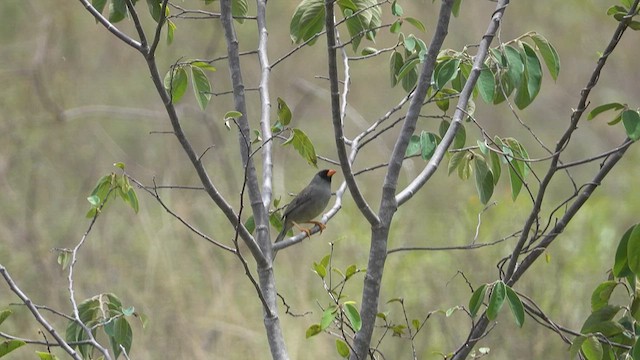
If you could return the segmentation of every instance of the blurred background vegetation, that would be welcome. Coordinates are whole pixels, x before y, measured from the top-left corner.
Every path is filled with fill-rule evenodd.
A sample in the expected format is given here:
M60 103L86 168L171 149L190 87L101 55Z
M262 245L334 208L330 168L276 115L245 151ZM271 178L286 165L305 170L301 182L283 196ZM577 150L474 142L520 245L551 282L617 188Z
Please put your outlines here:
M2 0L0 8L0 174L0 260L35 303L70 312L65 272L57 265L54 247L74 247L88 226L86 198L100 176L116 170L111 164L122 160L132 176L147 184L199 185L196 177L173 135L162 105L150 81L143 58L108 33L75 1ZM123 203L114 203L99 219L79 257L75 282L78 300L109 291L150 318L146 330L135 324L132 359L260 359L269 357L260 305L235 256L214 249L171 218L151 197L138 190L141 211L136 215ZM594 286L608 275L618 239L628 226L638 221L640 203L636 198L639 152L633 148L548 252L550 262L541 261L514 288L532 297L556 323L578 330L589 313L589 298ZM542 33L557 47L563 66L556 84L546 74L539 98L519 116L551 147L566 124L583 86L617 23L604 13L614 0L569 0L560 2L515 1L507 9L499 41L506 41L532 30ZM294 313L313 312L300 318L280 314L292 359L336 357L332 338L326 335L305 340L305 329L317 321L328 299L310 265L329 252L328 242L334 242L334 266L367 265L369 229L347 195L342 211L330 222L325 232L279 254L275 269L280 292ZM405 297L409 319L422 319L431 311L466 304L471 291L458 271L463 272L474 286L497 279L496 262L510 252L513 240L472 251L446 251L391 254L388 259L381 300ZM447 176L445 166L425 189L398 212L389 247L466 245L474 239L478 214L482 210L473 183ZM274 68L270 94L284 98L292 109L295 125L309 133L319 153L335 159L326 80L314 77L326 75L326 54L320 39L318 46L306 47ZM220 117L233 106L229 95L215 96L204 114L190 95L179 106L184 127L198 151L214 146L203 158L215 182L237 208L241 169L238 165L236 134L226 130ZM389 88L387 55L370 62L352 63L353 81L348 135L377 119L403 95L402 90ZM491 348L491 359L567 358L567 346L555 335L528 319L520 331L505 312L482 345ZM219 57L227 51L218 20L179 21L173 46L162 43L157 57L164 72L177 59ZM593 104L616 101L638 106L637 33L629 33L611 59L591 100ZM175 190L161 192L164 201L178 214L218 240L229 244L233 231L203 191ZM524 195L512 203L507 183L502 182L493 199L498 203L483 214L477 242L489 242L517 231L531 204ZM416 340L420 359L436 358L455 349L467 335L469 319L461 311L448 318L434 314ZM484 32L495 3L479 0L464 2L459 18L453 19L445 47L457 49L476 43ZM565 161L580 159L619 145L625 135L621 127L611 128L601 119L582 123ZM287 193L302 188L315 170L289 148L275 147L275 193L287 201ZM476 117L499 136L514 136L525 143L532 159L546 154L530 140L505 104L492 107L478 101ZM272 1L269 5L269 56L273 62L292 49L287 24L297 3ZM40 338L37 325L24 308L12 306L16 314L1 327L4 332L28 338ZM429 29L437 16L438 1L403 1L404 12L423 21ZM356 169L386 161L392 142L384 137L359 157ZM408 340L387 337L381 348L388 359L410 358L411 350ZM360 178L371 205L378 205L381 172L371 172ZM251 20L237 26L243 51L255 49L256 26ZM257 87L259 74L256 56L243 57L246 87ZM229 90L228 71L220 60L217 72L210 77L215 93ZM561 179L553 183L556 200L547 204L546 215L568 194L569 182ZM250 91L249 118L257 125L259 109L257 93ZM412 178L423 165L421 160L407 161L402 181ZM0 286L0 306L18 302L4 282ZM404 320L397 303L380 305L396 323ZM361 277L356 277L345 292L359 303ZM23 348L9 355L9 359L34 358L33 349ZM587 181L597 162L574 174L579 181ZM394 39L383 31L375 46L389 46ZM188 8L202 6L202 1L185 1L179 4ZM418 127L435 130L438 123L425 120ZM142 4L138 5L149 28L153 25ZM120 23L122 31L135 33L127 21ZM469 126L468 140L479 135ZM428 42L432 33L416 34ZM541 172L546 166L542 162L533 168ZM334 190L343 179L337 174Z

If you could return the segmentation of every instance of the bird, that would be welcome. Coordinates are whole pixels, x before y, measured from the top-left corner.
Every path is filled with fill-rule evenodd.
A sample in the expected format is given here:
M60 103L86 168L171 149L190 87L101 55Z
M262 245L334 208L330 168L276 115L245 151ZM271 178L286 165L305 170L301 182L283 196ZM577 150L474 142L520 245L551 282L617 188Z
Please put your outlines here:
M277 237L275 243L283 240L287 233L293 226L306 233L309 238L311 229L301 228L298 223L310 223L320 226L320 231L324 230L325 224L312 220L323 212L331 197L331 178L337 171L329 168L318 172L307 186L301 191L297 195L287 206L282 217L283 222L283 226L282 230Z

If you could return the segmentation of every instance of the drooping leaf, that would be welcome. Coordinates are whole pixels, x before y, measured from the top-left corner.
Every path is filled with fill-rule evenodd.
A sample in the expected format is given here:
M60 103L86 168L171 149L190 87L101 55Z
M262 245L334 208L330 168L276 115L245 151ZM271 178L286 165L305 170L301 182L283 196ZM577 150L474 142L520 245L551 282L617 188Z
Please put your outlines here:
M182 66L176 69L172 69L168 71L164 78L164 86L166 90L170 93L171 97L171 101L174 103L178 103L181 99L185 93L188 85L188 78L186 70Z
M613 291L618 284L616 281L606 281L599 284L593 292L591 298L591 307L592 311L596 311L607 305L608 305L609 299Z
M302 130L298 129L292 129L292 134L290 138L282 144L283 146L291 144L306 161L311 165L317 168L317 156L313 144L307 135Z
M514 47L509 45L504 47L504 55L506 60L507 66L507 79L509 84L512 89L518 89L523 79L525 69L525 65L519 51Z
M525 319L524 307L519 297L511 287L505 285L506 291L506 295L511 311L514 316L516 323L518 327L522 327Z
M397 51L393 51L390 57L389 65L390 67L390 74L391 86L393 87L399 82L398 77L400 70L403 66L404 62L402 55Z
M191 67L192 77L192 83L196 99L201 110L204 111L206 108L211 98L211 86L208 79L206 75L202 69L198 67Z
M323 0L302 0L295 10L293 17L290 23L290 36L293 42L297 44L309 40L324 29L324 19L325 13Z
M439 141L436 135L430 132L422 131L420 137L420 150L422 159L426 161L430 159L433 155Z
M231 5L232 15L235 20L240 24L244 23L244 21L243 17L247 16L248 8L247 0L232 0Z
M638 225L633 225L627 230L621 238L616 251L614 265L612 271L614 276L618 278L622 278L633 274L629 266L627 254L628 245L629 239L632 233L637 226Z
M162 4L161 0L146 0L149 10L150 13L155 22L159 22L162 8L161 10L161 4Z
M319 324L313 324L306 330L305 337L308 338L309 338L318 334L322 332L321 328Z
M483 302L485 297L486 289L486 284L483 284L474 291L469 301L469 311L472 317L475 317Z
M603 355L603 349L601 344L595 335L589 335L586 339L581 346L581 351L585 356L587 360L601 360Z
M360 331L362 324L361 318L359 312L355 306L355 302L348 301L343 304L343 308L346 316L355 331Z
M127 10L125 0L111 0L109 7L109 14L108 18L111 23L116 23L124 19L127 14Z
M325 309L322 316L321 320L320 325L321 330L325 330L332 324L336 317L338 308L334 305L332 305Z
M290 122L292 117L292 113L290 109L284 100L279 97L277 98L278 108L278 119L282 125L287 126L288 126Z
M494 187L494 183L492 174L487 165L484 158L478 155L474 157L474 165L475 183L476 187L480 200L482 204L487 204L491 197L493 193Z
M167 28L167 34L166 41L167 45L171 45L174 39L174 37L175 31L177 27L174 22L169 19L166 20Z
M492 71L488 67L484 66L481 71L476 85L476 88L485 103L492 104L495 94L495 87L496 87L494 75Z
M420 21L419 20L412 17L406 17L403 19L415 27L422 32L426 32L426 28L424 24Z
M635 226L628 238L627 249L627 253L628 265L631 271L636 275L640 275L640 226Z
M409 141L409 143L405 152L405 156L412 156L417 154L420 152L420 148L421 144L420 137L419 135L412 135Z
M549 71L549 73L555 82L559 74L560 68L560 61L559 56L555 48L549 42L546 38L539 34L535 34L530 37L534 42L544 61Z
M437 64L434 70L434 77L435 87L438 89L443 89L446 83L452 80L456 77L460 67L460 60L451 58L443 61Z
M336 348L339 355L343 358L348 358L350 354L350 350L346 343L342 340L340 339L336 339Z
M640 139L640 114L635 110L625 110L622 114L622 121L626 131L628 137L635 141Z
M494 285L489 299L489 303L487 308L486 315L489 320L496 320L497 316L505 301L506 295L506 288L505 284L501 281L497 281Z

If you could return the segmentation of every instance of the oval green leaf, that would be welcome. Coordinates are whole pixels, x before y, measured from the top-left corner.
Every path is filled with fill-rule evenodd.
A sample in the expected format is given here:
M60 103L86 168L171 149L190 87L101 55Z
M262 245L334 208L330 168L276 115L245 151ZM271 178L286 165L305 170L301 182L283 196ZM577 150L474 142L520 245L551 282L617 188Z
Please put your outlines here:
M469 301L469 311L472 317L475 317L483 302L485 296L486 290L486 284L483 284L474 291Z
M339 355L343 358L348 358L350 354L350 350L346 343L340 339L336 339L336 348Z
M495 320L500 310L504 304L506 296L506 288L505 284L501 281L497 281L494 285L489 299L489 302L486 313L488 320Z
M492 174L483 157L477 154L474 159L474 166L475 182L476 188L482 204L487 204L491 197L494 189L494 183Z
M346 316L352 326L356 332L361 330L362 324L361 318L359 312L355 306L353 302L346 302L342 305Z
M622 121L626 131L628 137L635 141L640 139L640 114L635 110L625 110L622 114Z
M615 255L615 260L614 265L612 271L614 276L620 278L632 275L631 269L629 267L627 254L628 242L632 232L637 225L634 225L629 228L621 238Z
M628 239L627 249L627 253L628 265L631 271L636 275L640 274L640 226L635 226Z
M518 327L522 327L524 322L525 316L524 307L521 301L518 296L515 292L511 287L505 285L506 290L506 294L509 305Z

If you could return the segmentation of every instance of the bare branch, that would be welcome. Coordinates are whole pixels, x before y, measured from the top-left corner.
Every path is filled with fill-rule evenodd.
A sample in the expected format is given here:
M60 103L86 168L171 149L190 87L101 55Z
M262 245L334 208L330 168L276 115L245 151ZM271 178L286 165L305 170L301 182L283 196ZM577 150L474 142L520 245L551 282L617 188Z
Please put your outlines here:
M54 337L60 347L75 360L82 360L82 358L62 337L57 331L44 317L30 299L18 286L12 278L6 268L0 263L0 274L3 276L11 291L15 293L27 307L33 315L36 320ZM110 359L108 351L105 356Z

